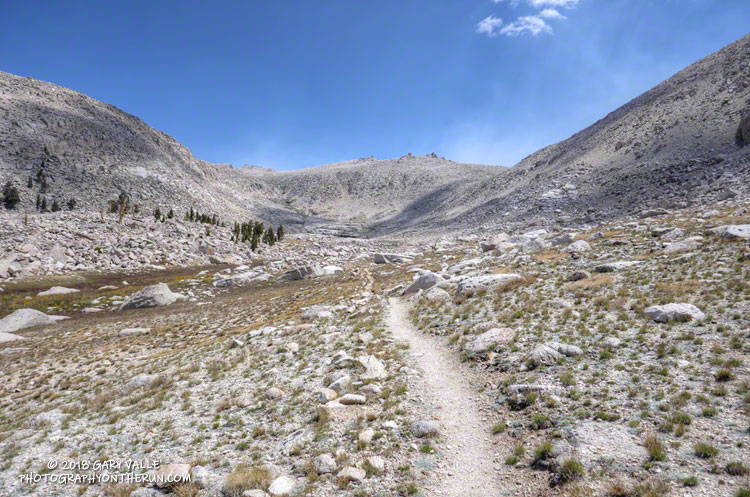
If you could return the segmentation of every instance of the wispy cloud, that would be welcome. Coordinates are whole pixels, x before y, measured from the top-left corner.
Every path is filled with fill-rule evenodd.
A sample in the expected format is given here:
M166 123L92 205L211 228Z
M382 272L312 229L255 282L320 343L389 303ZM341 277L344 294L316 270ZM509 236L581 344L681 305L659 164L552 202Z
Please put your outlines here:
M540 17L536 16L525 16L523 17L519 17L517 20L501 29L500 34L511 36L517 36L523 34L529 34L533 36L536 36L543 33L551 33L552 31L551 27Z
M579 1L580 0L527 0L528 4L535 8L552 7L557 7L569 9L576 7Z
M524 3L537 11L534 15L519 16L514 22L504 25L502 19L493 15L487 17L476 25L477 33L484 34L492 38L502 35L513 37L525 34L535 36L552 33L552 27L548 24L548 20L562 21L568 18L557 9L574 9L578 4L580 0L491 0L496 4L506 2L516 8L519 4Z
M492 38L498 36L501 32L501 28L503 24L502 19L491 15L481 21L476 25L476 29L477 33L484 34Z
M546 19L563 20L567 18L557 10L552 8L548 8L540 11L539 16Z

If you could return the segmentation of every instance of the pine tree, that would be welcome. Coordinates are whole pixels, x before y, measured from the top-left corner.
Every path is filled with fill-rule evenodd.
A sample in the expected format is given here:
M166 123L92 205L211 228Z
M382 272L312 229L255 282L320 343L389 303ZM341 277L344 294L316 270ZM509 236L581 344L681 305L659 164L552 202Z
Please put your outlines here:
M41 206L41 195L39 194L37 194L36 201L36 210L39 211Z
M172 208L171 207L167 215L168 220L169 219L173 219L174 217L174 213Z
M33 188L33 180L31 176L29 176L27 184L27 186L29 189Z
M256 251L259 245L260 240L260 236L257 233L253 232L251 240L251 249L252 251Z
M55 199L53 202L51 209L52 212L57 212L61 210L61 208L57 200Z
M72 198L68 200L67 205L67 206L70 211L73 211L75 208L77 204L77 203L76 199Z
M263 240L267 245L272 246L274 245L276 241L276 237L273 229L270 225L265 233Z
M3 202L6 209L15 209L16 205L20 202L20 196L17 188L13 185L11 181L7 181L3 189Z
M118 208L119 206L118 213L119 217L118 220L119 224L123 224L123 219L125 215L129 211L131 206L130 199L129 195L125 192L121 192L118 197Z
M283 225L279 225L276 236L277 240L280 241L282 240L285 234L283 227Z
M160 208L157 206L154 211L154 216L157 221L161 219L162 216Z
M42 197L42 199L40 207L40 211L43 212L47 212L47 204L46 197Z

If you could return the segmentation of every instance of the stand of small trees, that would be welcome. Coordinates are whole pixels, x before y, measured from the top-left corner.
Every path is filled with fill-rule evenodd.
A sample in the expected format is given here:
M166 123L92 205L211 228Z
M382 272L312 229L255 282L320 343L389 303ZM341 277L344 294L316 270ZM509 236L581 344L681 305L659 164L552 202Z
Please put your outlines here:
M189 211L185 215L185 220L188 221L201 223L216 226L220 226L224 227L225 223L219 221L218 217L214 215L203 214L196 211L191 207ZM171 208L170 211L171 214Z
M253 251L257 250L261 242L266 244L272 246L279 240L283 239L284 233L283 226L279 226L278 230L275 232L272 226L265 227L263 222L252 221L241 223L234 223L232 240L236 243L240 242L244 243L249 242Z

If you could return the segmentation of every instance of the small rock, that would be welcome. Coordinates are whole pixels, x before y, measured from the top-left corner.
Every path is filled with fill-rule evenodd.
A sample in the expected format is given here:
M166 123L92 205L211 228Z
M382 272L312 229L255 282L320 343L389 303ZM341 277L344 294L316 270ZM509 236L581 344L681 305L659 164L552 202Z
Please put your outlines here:
M290 476L282 475L273 480L271 484L268 489L268 493L273 497L285 497L291 494L296 484L296 480Z
M141 335L150 333L151 329L149 328L127 328L122 330L118 334L118 336L123 337L137 335Z
M155 485L160 488L166 488L190 481L190 474L191 464L166 464L159 468L155 475L156 480Z
M344 405L363 405L367 402L367 398L363 395L351 394L346 394L338 401Z
M315 469L318 474L322 474L333 473L337 468L337 464L335 460L331 455L327 454L322 454L314 459L313 464Z
M413 435L418 438L429 438L437 436L439 433L440 428L438 423L434 421L428 420L421 420L411 424L410 430Z
M349 466L342 469L337 475L340 480L347 481L356 481L358 482L364 480L367 471Z

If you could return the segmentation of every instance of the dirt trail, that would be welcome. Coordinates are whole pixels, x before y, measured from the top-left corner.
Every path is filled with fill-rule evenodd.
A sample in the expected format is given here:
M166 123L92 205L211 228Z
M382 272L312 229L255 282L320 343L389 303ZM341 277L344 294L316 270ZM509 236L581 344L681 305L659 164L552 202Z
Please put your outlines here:
M495 454L489 439L491 426L483 418L479 410L482 400L477 399L476 389L461 372L465 367L435 339L418 332L411 323L408 316L408 305L393 297L389 302L387 325L394 338L410 343L410 354L422 374L418 389L427 402L436 404L435 414L441 426L441 434L445 440L441 448L445 457L435 479L425 493L426 497L489 497L501 495L493 469Z

